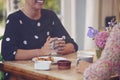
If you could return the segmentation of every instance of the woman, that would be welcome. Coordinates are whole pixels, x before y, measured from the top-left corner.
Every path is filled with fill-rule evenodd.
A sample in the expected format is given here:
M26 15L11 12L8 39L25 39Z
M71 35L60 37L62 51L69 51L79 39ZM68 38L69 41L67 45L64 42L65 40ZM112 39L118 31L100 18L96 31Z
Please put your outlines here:
M111 76L115 74L118 74L120 77L120 24L119 24L115 26L114 26L107 41L106 45L99 60L98 59L95 63L91 64L90 64L86 62L84 62L86 66L84 67L88 67L87 69L83 68L85 69L84 74L84 80L110 80ZM80 69L81 66L80 65L77 67L78 68L76 69L80 71L81 67ZM118 78L117 80L119 80Z
M77 51L78 47L76 43L74 41L69 35L54 12L50 10L43 9L44 0L25 0L25 4L23 8L20 10L16 12L9 15L6 22L6 27L3 40L2 43L2 55L4 60L11 60L9 61L18 60L26 60L31 59L34 57L40 56L47 55L51 52L51 42L63 36L64 36L65 39L60 41L57 41L55 44L55 48L57 48L57 50L56 50L58 54L63 54L61 55L72 53L76 51Z

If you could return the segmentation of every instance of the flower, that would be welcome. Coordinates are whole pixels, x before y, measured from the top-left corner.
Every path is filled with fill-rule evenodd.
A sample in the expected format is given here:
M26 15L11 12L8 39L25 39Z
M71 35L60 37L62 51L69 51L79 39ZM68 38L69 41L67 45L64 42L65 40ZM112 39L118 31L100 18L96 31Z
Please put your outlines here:
M95 39L95 43L98 48L96 51L96 54L97 58L100 58L102 51L103 50L105 46L110 33L112 29L117 23L115 18L113 18L109 21L111 22L108 22L109 27L108 25L105 30L99 31L90 26L91 27L87 27L89 28L87 34L88 37L93 39L94 41Z
M100 31L100 32L92 27L87 27L89 28L88 31L87 36L95 40L95 43L98 48L103 49L106 43L107 39L109 36L109 31L105 30L106 31Z
M103 49L106 43L108 36L109 38L109 33L106 31L101 31L103 32L99 32L96 36L95 38L95 42L97 46L97 47Z
M100 58L102 51L104 48L107 40L109 36L109 30L110 32L111 28L110 29L106 28L108 30L100 31L99 31L95 29L92 27L87 27L89 28L88 31L87 36L93 39L94 41L95 39L95 43L98 48L96 51L96 54L97 58Z
M87 34L89 37L94 39L96 35L98 32L98 30L96 30L92 27L88 27L89 29Z

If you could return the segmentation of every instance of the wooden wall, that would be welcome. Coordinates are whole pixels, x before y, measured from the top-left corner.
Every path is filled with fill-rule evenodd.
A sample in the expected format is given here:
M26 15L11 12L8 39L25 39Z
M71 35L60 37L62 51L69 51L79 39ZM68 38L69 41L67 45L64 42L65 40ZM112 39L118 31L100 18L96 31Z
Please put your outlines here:
M100 15L99 13L100 16L99 17L100 21L99 19L100 23L99 22L100 26L105 26L105 18L109 16L114 16L118 17L118 1L120 1L120 0L100 0Z

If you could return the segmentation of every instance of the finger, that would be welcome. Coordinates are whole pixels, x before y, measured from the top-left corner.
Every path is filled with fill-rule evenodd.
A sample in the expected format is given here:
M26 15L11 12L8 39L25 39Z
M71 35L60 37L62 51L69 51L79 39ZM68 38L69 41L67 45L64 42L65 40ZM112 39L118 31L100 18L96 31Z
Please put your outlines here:
M64 51L64 47L59 47L55 50L60 51L62 51L60 52Z
M47 38L47 41L49 41L51 37L49 35Z
M58 37L53 37L55 38L50 38L50 43L55 42L56 42L57 38Z
M57 37L52 38L50 39L56 41L57 39Z
M55 43L55 48L64 47L65 47L65 43L60 44L62 43Z
M58 54L65 54L64 51L57 51Z

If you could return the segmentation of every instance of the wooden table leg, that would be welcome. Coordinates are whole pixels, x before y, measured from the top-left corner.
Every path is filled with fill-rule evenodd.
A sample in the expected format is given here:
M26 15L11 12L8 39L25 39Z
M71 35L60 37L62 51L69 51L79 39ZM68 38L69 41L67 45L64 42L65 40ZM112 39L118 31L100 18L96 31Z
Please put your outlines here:
M11 75L10 78L10 80L29 80L16 75Z

